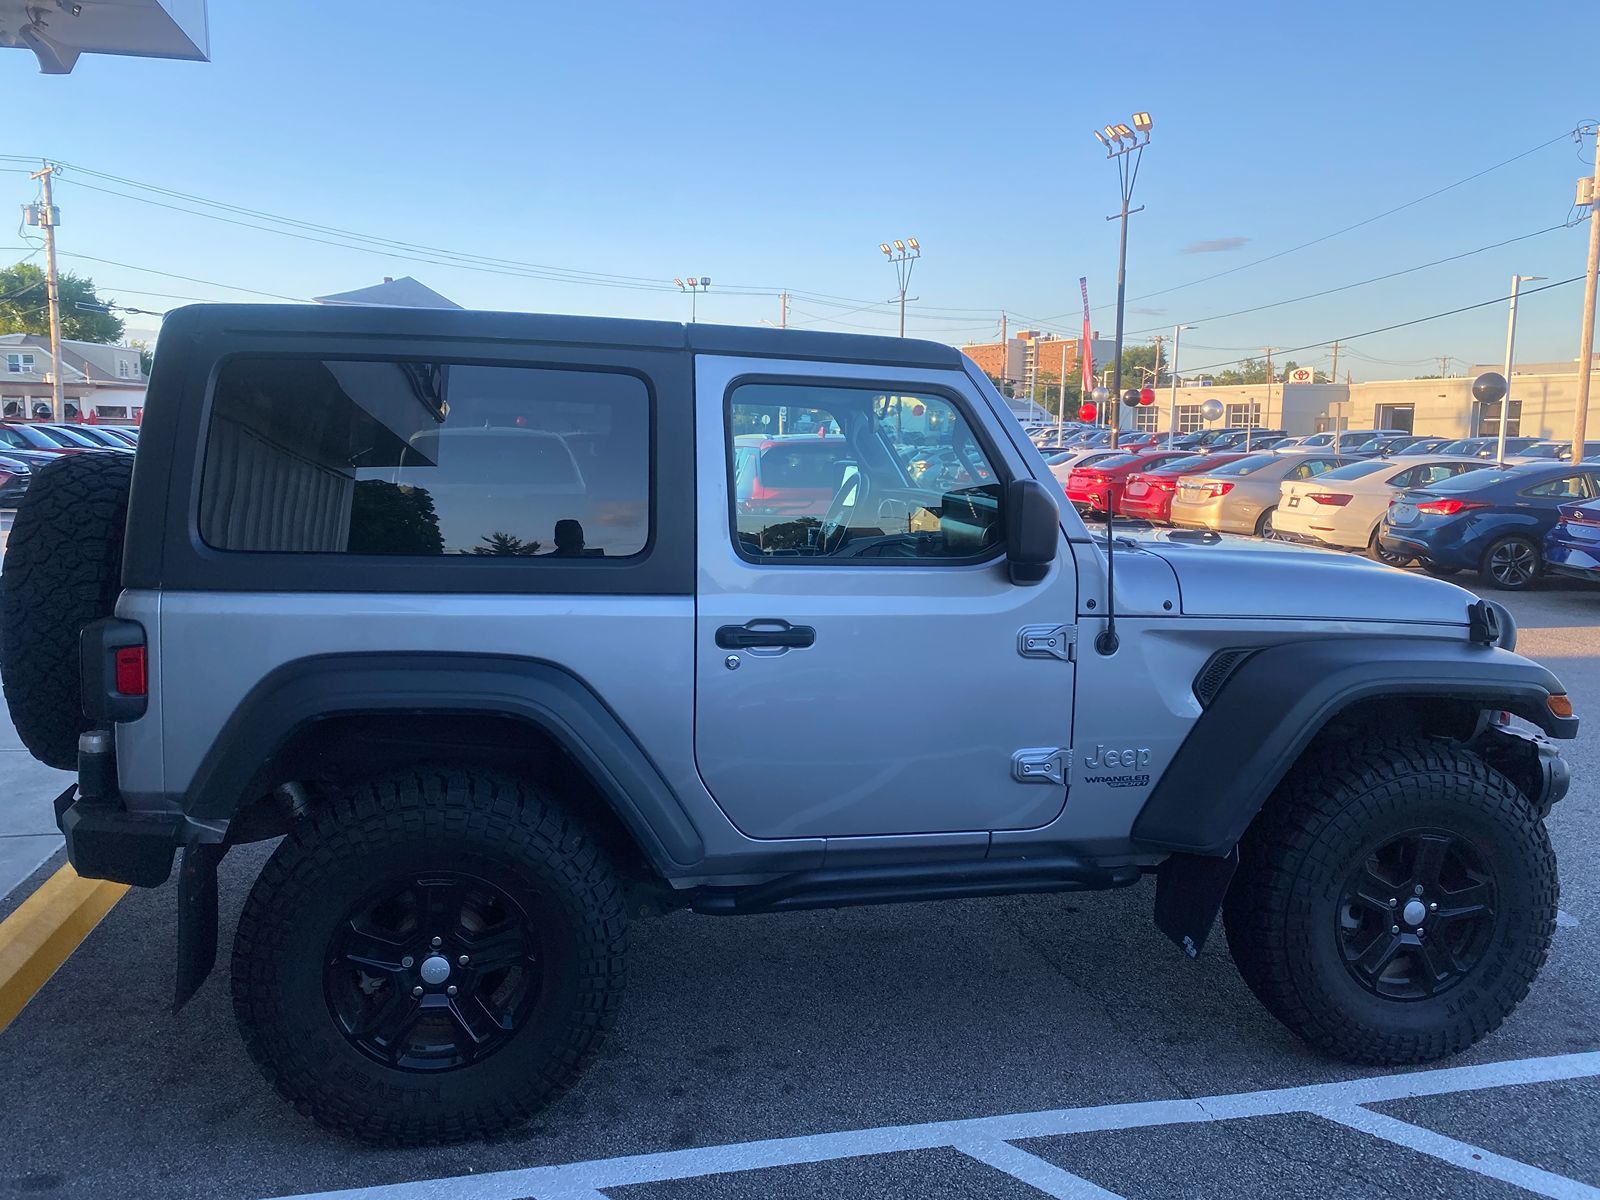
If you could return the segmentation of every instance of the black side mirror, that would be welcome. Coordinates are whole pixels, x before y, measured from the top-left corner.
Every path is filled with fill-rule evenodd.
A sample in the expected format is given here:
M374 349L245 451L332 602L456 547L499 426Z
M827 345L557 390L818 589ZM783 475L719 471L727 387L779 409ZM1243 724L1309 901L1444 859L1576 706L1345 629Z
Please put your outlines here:
M1053 492L1034 478L1012 480L1005 490L1006 556L1010 579L1014 583L1027 585L1036 584L1045 578L1059 551L1060 531L1060 511Z

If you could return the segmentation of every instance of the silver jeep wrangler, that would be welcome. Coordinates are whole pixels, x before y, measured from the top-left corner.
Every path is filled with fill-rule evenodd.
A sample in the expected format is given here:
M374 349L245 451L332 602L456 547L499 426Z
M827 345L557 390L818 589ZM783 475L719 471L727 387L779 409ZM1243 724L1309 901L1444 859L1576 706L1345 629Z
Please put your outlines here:
M1108 539L1085 529L995 389L954 349L912 340L585 318L337 307L201 306L173 313L162 332L136 464L72 455L40 472L16 520L3 579L5 694L20 733L38 758L79 773L56 807L78 872L153 888L168 881L177 852L177 1002L194 994L216 958L218 861L235 844L281 838L252 889L233 941L233 1004L250 1053L283 1096L324 1125L372 1142L433 1142L490 1134L523 1122L575 1082L606 1036L625 980L629 921L681 910L727 915L899 901L1124 887L1153 874L1155 922L1193 956L1220 914L1237 967L1266 1008L1311 1045L1355 1063L1412 1064L1462 1050L1498 1026L1528 991L1552 938L1559 884L1543 820L1568 784L1551 742L1578 729L1560 681L1515 651L1510 615L1452 585L1339 555L1192 535Z

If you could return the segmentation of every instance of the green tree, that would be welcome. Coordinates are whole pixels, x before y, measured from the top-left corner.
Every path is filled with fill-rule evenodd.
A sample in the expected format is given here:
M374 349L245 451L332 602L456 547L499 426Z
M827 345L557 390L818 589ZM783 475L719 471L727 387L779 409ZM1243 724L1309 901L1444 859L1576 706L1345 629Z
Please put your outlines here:
M8 268L0 269L0 333L49 334L49 323L45 270L32 263L20 262ZM109 311L97 294L92 279L67 272L59 276L61 311L61 336L67 339L103 343L116 343L124 336L124 323Z
M140 358L140 370L143 377L148 380L153 362L153 351L148 342L140 339L129 340L128 345L138 350Z
M480 538L484 545L470 548L461 552L481 556L526 556L535 554L542 544L537 541L525 541L508 533L497 531Z

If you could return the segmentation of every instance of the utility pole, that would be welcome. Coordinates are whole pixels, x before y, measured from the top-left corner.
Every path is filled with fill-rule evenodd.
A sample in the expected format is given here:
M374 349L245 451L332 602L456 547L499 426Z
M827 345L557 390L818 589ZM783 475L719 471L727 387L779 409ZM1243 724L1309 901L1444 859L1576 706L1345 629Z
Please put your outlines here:
M1272 407L1274 374L1272 356L1276 348L1270 346L1264 348L1266 357L1266 396L1265 417L1270 418ZM1247 408L1246 420L1247 426L1247 434L1245 446L1246 451L1250 451L1253 434L1253 430L1258 424L1254 412Z
M789 306L789 298L786 290L780 294L780 328L786 329Z
M1590 210L1590 232L1578 371L1578 386L1574 422L1572 463L1583 462L1587 433L1587 414L1592 373L1594 332L1596 309L1597 284L1600 280L1600 126L1587 131L1595 137L1595 174L1588 187L1588 202ZM1583 197L1583 187L1580 183L1579 197Z
M1173 333L1174 354L1170 367L1171 389L1169 407L1169 425L1167 445L1171 448L1178 434L1176 427L1176 413L1179 382L1177 371L1177 364L1180 346L1181 332L1194 326L1175 325Z
M1064 421L1067 369L1067 338L1061 338L1061 362L1059 383L1057 428L1055 445L1060 446Z
M1338 361L1340 346L1340 342L1336 339L1332 345L1332 363L1329 378L1332 383L1336 385L1338 381L1337 375Z
M1000 388L1002 395L1006 395L1006 390L1008 359L1008 335L1007 314L1002 310L1000 324L1000 360L999 364Z
M59 422L65 419L60 344L61 338L60 298L55 239L55 229L58 223L58 214L53 204L52 177L57 168L47 162L40 171L32 173L30 178L40 180L42 192L42 207L38 205L38 220L29 222L42 226L45 240L47 296L49 320L51 365L51 398L52 421Z
M1451 360L1452 356L1439 356L1440 372L1440 378L1448 378L1448 366Z
M1164 335L1156 334L1152 339L1155 349L1153 376L1151 382L1152 389L1158 389L1160 384L1159 379L1161 364ZM1156 415L1152 411L1152 416Z

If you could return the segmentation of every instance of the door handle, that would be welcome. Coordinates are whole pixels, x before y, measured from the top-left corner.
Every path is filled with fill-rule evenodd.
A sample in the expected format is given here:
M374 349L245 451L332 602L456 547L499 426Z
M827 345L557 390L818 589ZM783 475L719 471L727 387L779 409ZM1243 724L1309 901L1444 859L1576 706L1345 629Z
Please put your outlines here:
M813 627L792 625L785 620L755 619L742 626L730 625L721 627L716 631L715 640L718 647L729 650L772 647L777 648L808 648L815 643L815 631Z

